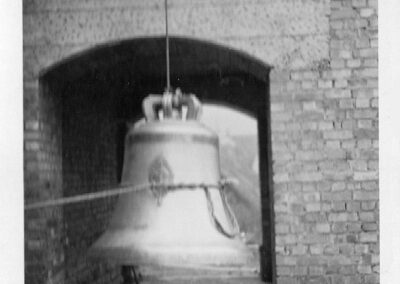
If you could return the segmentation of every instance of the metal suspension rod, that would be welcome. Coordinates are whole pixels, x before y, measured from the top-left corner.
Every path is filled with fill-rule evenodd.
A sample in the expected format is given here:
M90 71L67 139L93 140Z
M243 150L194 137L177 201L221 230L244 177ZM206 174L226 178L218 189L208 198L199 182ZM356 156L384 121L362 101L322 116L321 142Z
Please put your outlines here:
M166 70L167 88L167 92L171 91L170 78L170 66L169 47L169 43L168 24L168 0L165 0L165 20L166 42Z

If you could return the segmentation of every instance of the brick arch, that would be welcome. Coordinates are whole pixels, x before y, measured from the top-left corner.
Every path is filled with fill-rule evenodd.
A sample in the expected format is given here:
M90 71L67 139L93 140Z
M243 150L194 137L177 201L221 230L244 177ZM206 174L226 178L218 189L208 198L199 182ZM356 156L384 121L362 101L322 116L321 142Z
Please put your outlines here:
M187 92L194 92L204 100L228 104L242 108L257 117L257 110L260 100L257 96L264 96L265 84L269 85L269 73L272 67L253 56L242 51L207 40L194 38L172 36L170 40L170 53L171 79L173 87L180 87ZM165 37L142 37L102 44L63 58L40 72L39 81L57 81L59 85L67 85L100 75L109 79L109 84L115 85L115 81L128 80L139 81L132 84L148 85L150 80L156 81L155 88L148 88L139 94L137 98L139 102L134 104L139 105L144 96L149 92L161 93L165 86ZM214 84L217 88L214 95L209 94L200 86L192 87L192 83L184 79L198 76L208 76L207 84ZM246 96L240 95L246 89ZM122 75L120 70L125 70Z
M109 70L124 68L132 69L139 76L156 77L165 76L165 38L161 36L149 37L136 38L105 43L74 53L62 56L49 66L43 67L39 74L39 78L56 77L66 79L70 82L84 76L89 72L94 72L105 68ZM266 82L271 66L250 54L230 46L220 44L209 40L189 37L170 36L170 45L171 77L181 74L190 75L201 73L209 73L213 72L221 76L234 72L242 72L250 74L259 80Z
M41 124L48 128L48 136L43 141L42 153L52 157L49 166L53 169L43 181L51 183L50 188L57 188L52 194L54 198L107 189L118 184L118 167L124 133L125 122L133 119L141 114L141 100L150 93L161 93L165 86L165 40L162 36L154 38L138 38L105 44L64 59L41 72L39 80L40 84ZM266 280L272 280L273 242L272 234L273 228L270 193L271 187L270 165L269 102L268 88L270 66L244 53L206 41L188 38L172 37L170 42L171 60L171 81L173 87L181 87L184 92L195 93L202 101L227 105L244 111L257 119L259 124L260 165L264 223L268 225L264 229L263 253L267 255L261 259ZM112 269L87 262L83 253L105 228L116 199L94 201L86 205L73 205L64 207L53 221L57 238L46 241L51 245L42 257L58 254L60 259L57 266L48 261L41 276L37 276L33 270L26 269L27 279L63 278L68 284L83 266L87 274L77 277L83 282L92 277L113 277L117 280L119 272Z

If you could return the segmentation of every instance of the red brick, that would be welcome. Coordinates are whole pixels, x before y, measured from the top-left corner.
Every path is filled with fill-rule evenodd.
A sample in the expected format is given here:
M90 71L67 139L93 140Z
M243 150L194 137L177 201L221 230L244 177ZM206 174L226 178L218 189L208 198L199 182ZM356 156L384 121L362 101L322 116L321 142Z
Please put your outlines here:
M324 273L325 270L323 266L310 266L309 269L308 273L313 276L318 275L324 275L325 271Z
M376 202L374 201L366 201L361 203L361 208L364 210L374 210L376 206Z
M330 71L325 71L323 74L323 78L328 78L326 79L332 78L337 79L341 79L350 77L352 73L351 69L334 69Z
M362 229L362 230L367 232L370 231L376 231L378 230L378 226L377 223L366 223L361 225Z
M284 111L285 107L284 108L284 103L271 103L270 110L271 108L271 112L280 112Z
M354 265L346 265L348 266L344 266L340 267L339 272L342 275L352 275L356 274L357 270L356 266ZM345 283L343 282L338 282L341 283Z
M374 121L370 120L358 120L357 125L360 128L364 129L368 129L372 128L373 124L371 123Z
M357 147L361 149L371 149L372 147L372 140L370 139L359 139L357 142Z
M284 235L276 236L275 241L276 239L276 244L283 244L287 245L291 244L295 244L297 243L297 239L295 235L291 235L287 234L289 235Z
M339 10L332 10L330 18L333 19L346 19L353 18L355 17L355 13L353 9L341 9Z
M340 212L345 211L345 202L341 201L334 201L336 202L332 202L331 207L332 211L336 212Z
M362 230L362 225L359 223L349 223L348 226L348 231L351 232L361 232Z
M365 275L365 282L363 283L368 284L378 284L380 283L379 279L380 280L379 274L369 274L370 275ZM378 272L379 273L379 270L377 271L374 270L374 272Z
M374 8L378 8L378 0L368 0L368 6Z
M335 141L333 140L329 140L327 141L326 142L326 147L328 148L339 149L341 146L340 140Z
M369 129L367 128L361 128L355 129L354 134L355 138L360 139L376 139L379 137L379 133L375 127Z
M345 68L345 60L343 59L332 59L330 63L331 63L330 65L332 69L341 69Z
M353 138L353 132L349 130L336 130L334 131L324 131L323 134L323 138L326 139L334 139L336 140L349 139Z
M318 88L324 89L328 89L333 87L333 81L331 80L318 80Z
M378 241L378 237L377 233L373 233L369 232L367 233L360 233L360 242L363 243L374 243Z
M353 276L353 275L351 276L345 276L345 279L344 284L364 284L361 278L361 276L357 275Z
M360 149L358 154L358 158L362 159L373 160L378 160L379 158L379 154L378 149L374 148L372 149Z
M285 275L291 275L294 268L294 266L290 267L291 266L286 266L278 265L277 268L277 272L276 272L278 276Z
M363 17L367 18L372 16L372 14L373 16L375 12L374 9L368 8L364 8L360 10L360 16Z
M329 223L317 223L316 226L316 232L321 233L329 233L330 231L330 227Z
M367 161L363 160L350 160L349 163L351 168L356 171L366 171L367 169Z
M342 148L347 149L351 149L355 147L356 143L356 141L354 140L345 140L347 141L342 141Z
M376 97L375 90L370 88L366 89L362 88L364 89L358 89L352 90L352 93L353 97L358 98L371 98Z
M370 77L378 77L378 68L365 68L357 70L354 71L356 76L367 78Z
M346 184L343 182L337 182L333 184L332 187L332 191L342 191L346 189Z
M337 234L340 233L345 233L347 230L347 224L344 222L336 222L332 224L332 232Z
M355 244L355 251L356 253L362 255L360 254L364 254L368 253L369 249L369 246L366 244Z
M380 258L379 254L372 254L371 257L371 263L374 264L379 264L380 262Z
M363 66L366 67L378 67L378 60L376 59L365 59L363 62Z
M356 46L358 49L361 48L368 48L370 47L369 42L369 37L365 36L361 36L356 39ZM358 20L356 25L358 29L359 28L364 28L368 26L368 21L365 19L361 19L359 20ZM359 53L357 49L357 56L358 58Z
M378 108L379 106L378 98L375 98L371 100L371 107L374 108Z
M373 48L378 48L378 44L379 46L378 41L377 39L376 39L370 39L370 46Z
M357 221L358 219L357 214L355 213L332 213L328 214L328 220L334 222L340 222L353 221Z
M350 59L352 58L352 54L351 50L347 49L331 49L331 51L330 53L332 58L335 59ZM328 77L328 78L333 76L332 73L328 73L323 76L324 77ZM339 31L335 32L338 34L341 34L341 32ZM332 69L335 70L337 69Z
M368 48L366 49L361 49L360 52L360 56L364 58L377 57L378 57L378 49L376 48Z
M277 265L289 266L296 265L297 261L297 258L295 257L289 256L285 256L277 255L276 257L276 261Z
M292 113L274 113L271 118L271 121L288 121L292 119Z
M278 277L277 280L277 284L297 284L297 280L295 278L291 277Z
M320 172L302 172L294 175L294 180L299 181L305 182L314 181L318 181L322 180L322 173Z
M321 121L323 122L319 122L318 128L322 130L328 130L333 129L333 122L331 121Z
M321 204L318 202L314 202L312 203L307 203L305 206L306 213L307 212L319 212L321 209Z
M338 80L334 80L334 87L337 88L345 88L349 85L348 84L347 80L343 79L336 79Z
M376 171L367 171L365 172L354 172L354 180L374 180L378 179L378 172Z
M378 114L377 110L365 109L361 109L359 110L355 110L354 115L355 118L377 118Z
M307 250L307 246L300 244L293 246L291 250L292 251L292 255L302 255L306 254Z
M316 81L306 80L301 82L301 88L305 90L314 89L317 87L317 83Z
M275 227L275 233L278 234L285 234L289 232L289 226L286 224L276 224Z
M307 275L308 267L306 266L295 266L293 270L293 275L299 276L303 276Z
M346 65L347 67L352 68L356 68L361 66L361 60L359 59L349 59L348 61L347 59Z
M351 200L352 193L349 191L338 191L336 192L323 192L322 195L322 200L335 201L340 201Z
M360 98L356 100L356 108L366 108L370 107L370 100L368 99Z
M353 255L354 253L354 244L342 244L340 245L339 246L339 253L345 255Z
M353 199L355 200L368 201L375 200L373 201L378 200L379 196L379 193L374 191L355 191L353 194Z
M311 212L313 213L308 213L304 214L304 221L309 222L322 222L327 220L326 214L321 212Z
M373 212L360 212L359 215L361 221L366 222L373 222L377 221L377 217L375 213Z
M306 101L308 102L303 102L303 110L308 111L310 111L318 109L318 106L316 102L314 101Z
M368 161L368 169L370 170L374 170L378 171L379 169L379 163L376 159L375 161Z
M332 207L330 203L328 202L322 202L321 205L321 212L327 212L332 210Z
M367 5L367 1L365 0L352 0L352 6L355 7L365 7Z
M291 73L291 78L294 80L314 80L319 78L319 72L315 71L296 71Z
M339 107L342 109L350 109L354 108L354 103L355 105L354 99L341 99L339 102Z

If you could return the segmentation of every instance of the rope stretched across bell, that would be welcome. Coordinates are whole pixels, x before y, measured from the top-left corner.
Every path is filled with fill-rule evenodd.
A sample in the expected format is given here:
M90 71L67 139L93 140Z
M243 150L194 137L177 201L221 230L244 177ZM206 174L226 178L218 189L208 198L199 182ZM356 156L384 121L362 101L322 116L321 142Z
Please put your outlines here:
M73 196L43 201L35 202L29 204L25 204L24 210L33 210L45 208L50 207L60 206L77 203L103 198L117 196L125 194L142 190L146 190L152 188L167 188L172 190L177 189L185 189L212 188L220 188L224 187L229 184L235 183L237 180L227 178L222 180L217 184L174 184L149 184L151 183L135 186L127 185L123 186L119 186L115 188L91 193L87 193Z
M77 203L102 198L110 197L135 192L142 190L152 190L165 189L169 191L178 190L187 190L204 189L211 222L220 233L229 238L233 238L240 234L239 226L236 218L227 200L225 192L225 186L231 182L227 179L223 179L217 184L186 184L182 183L178 184L147 184L133 187L129 186L108 190L98 192L79 195L46 201L38 202L26 205L24 209L27 210L33 210L42 208L58 206ZM209 188L215 188L219 189L223 203L225 212L229 219L234 230L231 233L223 227L214 213L214 206L209 193ZM155 196L159 205L162 202Z

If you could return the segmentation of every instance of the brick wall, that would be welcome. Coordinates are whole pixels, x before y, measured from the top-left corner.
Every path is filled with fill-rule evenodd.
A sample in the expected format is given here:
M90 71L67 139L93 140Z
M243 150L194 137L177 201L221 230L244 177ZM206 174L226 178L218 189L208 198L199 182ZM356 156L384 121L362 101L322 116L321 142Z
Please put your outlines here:
M258 60L274 66L271 76L271 100L276 262L277 283L379 283L378 129L377 28L377 1L365 0L323 0L225 1L171 0L170 18L171 22L170 30L173 35L202 39L244 51ZM74 142L90 143L90 139L82 141L81 133L95 130L73 122L73 109L63 109L65 123L61 132L56 96L45 96L45 84L39 84L39 77L53 64L97 45L130 38L162 35L164 31L163 5L157 1L90 1L24 0L24 90L25 152L25 198L29 201L88 191L111 184L114 178L112 170L102 166L99 160L88 163L88 168L98 164L97 170L110 178L93 182L94 173L86 172L80 183L74 180L78 169L64 155L61 162L60 151L69 151L80 163L93 156L82 150L100 151L112 146L102 141L96 150L84 147L74 150ZM81 226L92 219L77 220L72 206L63 212L51 211L27 214L25 225L27 279L41 284L45 279L55 282L67 272L70 283L93 280L94 272L85 266L85 260L76 255L101 229L102 225L87 234L85 240L74 238L73 225ZM103 206L95 203L92 208L77 207L84 215L91 210L99 211L101 218L106 218L107 213ZM90 112L82 112L92 125L102 121L105 126L108 120ZM64 244L63 235L72 238L66 249L60 250L60 242ZM67 233L58 225L60 220L65 220ZM56 255L54 263L47 259L52 255ZM60 139L70 142L61 147ZM69 192L69 188L76 188L77 192ZM106 161L112 162L111 155Z
M24 165L25 187L25 203L55 198L62 196L61 140L61 130L58 124L61 112L61 99L52 95L49 84L42 83L39 91L38 85L26 83L24 103L25 114L25 129L24 133L25 145ZM64 262L64 252L61 245L63 233L63 213L61 208L49 208L39 211L30 211L25 213L25 277L35 283L41 283L45 280L56 280L63 277L62 270Z
M329 57L312 68L300 69L280 69L273 72L271 76L273 161L275 199L277 267L278 283L296 283L295 278L302 283L379 283L378 151L378 135L377 2L365 1L331 1L331 10L329 18Z

